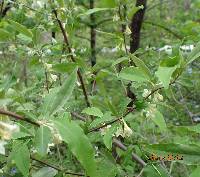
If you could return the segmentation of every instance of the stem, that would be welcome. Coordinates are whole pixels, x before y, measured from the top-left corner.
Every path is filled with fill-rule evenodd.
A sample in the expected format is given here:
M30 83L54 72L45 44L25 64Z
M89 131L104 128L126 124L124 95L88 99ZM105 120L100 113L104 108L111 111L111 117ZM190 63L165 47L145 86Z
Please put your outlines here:
M49 89L48 80L48 74L46 70L45 72L45 79L47 92L49 93Z
M93 132L98 131L103 128L109 126L107 125L112 125L114 123L119 121L125 117L130 113L134 111L134 109L132 108L128 110L127 111L124 115L120 117L110 121L98 127L93 128L88 131L88 133L89 133Z
M31 124L36 126L40 126L40 124L29 119L22 116L9 111L4 110L0 108L0 114L10 116L16 119L16 120L20 120Z
M137 162L143 167L145 167L147 164L136 154L132 152L132 159ZM113 144L114 144L119 148L124 151L127 151L128 148L118 140L115 138L113 140Z
M169 33L171 34L178 39L183 39L183 37L173 31L165 26L163 26L163 25L148 21L144 21L144 23L149 24L153 26L155 26L163 29Z
M52 168L58 171L62 171L66 174L75 175L80 176L84 176L84 174L77 173L65 171L64 169L64 171L60 168L56 166L50 164L44 161L37 159L36 158L31 156L31 159L40 163L47 166Z
M52 11L54 13L56 20L58 23L61 30L62 34L64 38L64 42L65 42L67 48L70 55L71 60L75 63L76 63L76 61L72 53L72 50L69 43L68 37L66 33L63 25L61 21L58 17L57 12L54 8ZM85 102L86 100L87 107L90 107L90 103L88 97L85 85L83 79L82 75L80 71L80 69L78 69L77 73L80 81L84 97L85 97Z

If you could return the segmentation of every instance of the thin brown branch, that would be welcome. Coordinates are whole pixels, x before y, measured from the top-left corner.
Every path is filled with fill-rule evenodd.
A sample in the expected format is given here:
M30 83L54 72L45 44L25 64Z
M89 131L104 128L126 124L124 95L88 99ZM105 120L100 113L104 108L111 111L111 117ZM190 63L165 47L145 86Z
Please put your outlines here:
M80 176L86 176L83 174L72 172L67 171L62 169L58 167L53 165L41 160L34 158L36 157L31 156L31 159L40 163L43 165L50 167L58 171L61 171L66 174Z
M143 167L145 167L147 164L136 154L132 152L132 159L138 163ZM114 144L119 148L124 151L127 151L128 148L121 142L115 138L113 140L113 144Z
M151 91L144 99L145 100L146 100L152 95L156 92L164 88L165 87L161 86ZM181 73L180 72L172 82L171 81L169 85L171 85L175 83L179 77Z
M122 116L113 120L110 121L104 124L94 128L91 129L87 132L89 133L93 132L98 131L103 128L109 126L107 125L111 125L118 121L119 121L125 117L130 113L134 111L134 109L132 108L130 109L128 109L126 113Z
M64 27L61 21L58 17L57 11L54 9L51 11L54 13L56 20L58 23L62 33L64 40L65 43L67 48L70 55L71 60L75 63L76 63L76 61L73 55L72 50L70 46L67 34L65 31ZM88 107L90 107L90 103L88 97L87 90L86 92L86 87L84 83L82 75L80 70L79 68L77 72L78 76L78 77L80 81L84 97L85 97L85 100Z
M40 124L29 119L15 113L8 111L5 110L0 108L0 114L10 116L17 120L23 121L31 124L36 126L40 126Z
M82 116L75 112L71 112L71 115L74 116L74 117L80 119L78 120L86 121L86 118Z

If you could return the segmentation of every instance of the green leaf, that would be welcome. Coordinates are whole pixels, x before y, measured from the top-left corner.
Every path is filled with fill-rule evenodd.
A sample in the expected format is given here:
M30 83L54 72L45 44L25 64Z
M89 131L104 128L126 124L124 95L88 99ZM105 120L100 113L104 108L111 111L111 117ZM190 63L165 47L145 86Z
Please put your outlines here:
M136 55L131 55L131 58L133 62L134 62L137 67L141 68L141 69L144 73L150 77L151 77L151 73L149 69L142 60L135 56Z
M54 169L49 167L44 167L42 168L32 175L32 177L46 177L44 176L52 177L56 176L57 172L58 171Z
M0 41L7 41L11 36L11 34L5 30L4 29L0 29Z
M111 114L111 112L108 112L104 114L103 117L99 118L93 120L91 124L89 126L90 128L95 127L96 127L102 124L110 121L114 119L115 117L114 118Z
M189 64L193 62L195 60L200 57L200 41L199 44L198 42L196 46L189 55L188 57L188 61L187 64Z
M42 109L42 115L47 117L50 116L56 113L59 109L63 107L66 102L67 102L71 95L75 87L75 86L77 79L77 67L72 73L66 80L63 84L58 90L54 90L52 93L48 94L44 101L44 103Z
M12 135L12 139L16 139L28 137L33 136L29 134L24 132L16 132Z
M152 117L153 122L157 125L158 125L161 130L162 131L166 131L167 129L166 123L164 118L162 114L161 114L157 109Z
M110 150L111 150L112 146L112 140L113 134L117 131L117 127L115 126L113 126L108 129L103 137L103 141L106 147Z
M35 146L38 153L42 156L43 156L47 154L48 143L49 144L51 140L51 132L49 128L45 126L42 126L39 128L38 129L35 136Z
M112 67L113 67L118 64L124 61L128 61L130 59L127 57L122 57L120 58L119 58L115 61L112 63Z
M144 168L143 177L169 177L165 168L164 168L160 165L159 164L155 166L156 165L151 164L153 165L150 164L148 165Z
M200 167L197 167L190 175L189 177L199 177L200 171Z
M88 176L95 177L97 176L96 169L96 163L94 157L94 151L92 146L88 138L84 133L82 129L75 122L70 120L69 115L67 117L59 119L54 122L56 127L58 130L63 140L67 143L69 148L76 157L80 162L85 169Z
M94 13L101 12L101 11L114 10L111 8L92 8L94 9L90 9L86 11L86 12L79 15L80 16L86 16L90 15Z
M145 75L147 74L143 72L140 68L136 67L129 67L124 69L120 72L119 77L122 79L133 81L140 82L145 82L150 81L150 79L148 75Z
M33 37L33 36L32 32L23 25L18 23L19 22L16 22L12 20L8 20L10 23L13 29L16 30L26 36L32 39Z
M109 153L105 151L106 152L102 151L104 152L101 152L101 154L103 157L98 159L98 163L97 168L98 168L97 170L100 177L104 177L102 176L109 177L115 177L117 176L117 172L119 172L117 168L117 166L115 162L115 158L114 160L113 158Z
M146 145L146 148L150 148L150 149L162 151L167 152L182 154L195 155L200 155L199 146L194 144L187 145L183 144L167 143L165 144L156 144Z
M156 71L155 75L157 76L159 80L163 85L166 89L168 88L170 83L171 77L173 73L176 69L177 68L176 66L172 67L164 67L160 66L158 69L158 71Z
M60 64L56 64L52 66L52 70L58 72L62 73L71 72L77 67L77 64L75 63L62 63Z
M93 107L88 107L90 108L86 108L81 112L83 113L94 116L101 117L103 116L103 114L99 108Z
M30 153L28 148L25 144L21 144L17 143L19 144L14 144L12 150L11 155L10 153L10 158L14 161L16 165L19 170L23 175L25 177L29 176L30 160Z
M106 7L113 8L118 4L114 1L116 0L101 0L101 3L100 3L102 7Z

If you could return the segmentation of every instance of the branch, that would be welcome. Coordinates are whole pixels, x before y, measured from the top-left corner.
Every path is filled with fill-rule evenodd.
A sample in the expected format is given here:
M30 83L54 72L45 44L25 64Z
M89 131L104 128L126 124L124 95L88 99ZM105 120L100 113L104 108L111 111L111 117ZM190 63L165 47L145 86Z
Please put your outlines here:
M0 114L10 116L17 120L20 120L31 124L36 126L40 126L40 124L29 119L22 116L9 111L4 110L0 108Z
M157 91L162 89L165 87L162 86L160 87L159 87L151 91L144 99L145 100L146 100ZM180 76L180 72L172 82L171 81L169 85L171 85L175 83L179 77Z
M164 26L163 25L148 21L144 21L144 23L149 24L153 26L155 26L163 29L169 33L171 34L178 39L182 39L184 38L170 29Z
M145 167L147 164L136 154L132 152L132 159L137 162L143 167ZM127 151L128 148L118 140L115 138L113 140L113 144L114 144L119 148L124 151Z
M80 176L86 176L83 174L77 173L66 171L56 166L50 164L44 161L37 159L36 158L31 156L31 159L40 163L47 166L52 168L58 171L62 171L66 174Z
M72 50L69 43L68 37L66 33L63 25L61 21L58 17L57 11L54 9L51 11L54 13L56 20L58 23L61 30L62 34L64 38L64 41L67 47L68 51L70 55L71 60L75 63L76 63L76 61L72 53ZM87 106L90 107L90 103L88 97L85 85L83 79L82 75L80 71L80 70L79 68L77 72L81 85L82 89L85 99Z
M119 121L125 117L130 113L134 111L134 108L130 108L132 109L128 109L126 113L122 116L113 120L110 121L98 127L93 128L88 131L88 133L89 133L93 132L98 131L103 128L109 126L107 125L111 125L116 122Z

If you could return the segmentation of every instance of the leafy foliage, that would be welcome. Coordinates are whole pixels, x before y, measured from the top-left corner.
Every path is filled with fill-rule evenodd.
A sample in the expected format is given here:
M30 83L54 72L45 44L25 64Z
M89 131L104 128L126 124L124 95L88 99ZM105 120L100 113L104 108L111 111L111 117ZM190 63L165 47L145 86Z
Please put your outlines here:
M29 176L38 177L47 176L51 177L72 176L108 177L135 176L154 177L158 176L193 177L199 176L200 156L199 148L200 120L199 110L200 106L199 97L200 79L199 60L200 56L199 13L200 2L196 0L172 0L166 1L154 0L143 1L121 0L69 0L57 0L51 1L43 0L15 1L1 0L0 5L0 136L0 148L1 176ZM139 19L142 23L141 30L137 23ZM140 12L145 12L143 19ZM180 155L184 159L177 159ZM133 47L135 52L131 53Z

